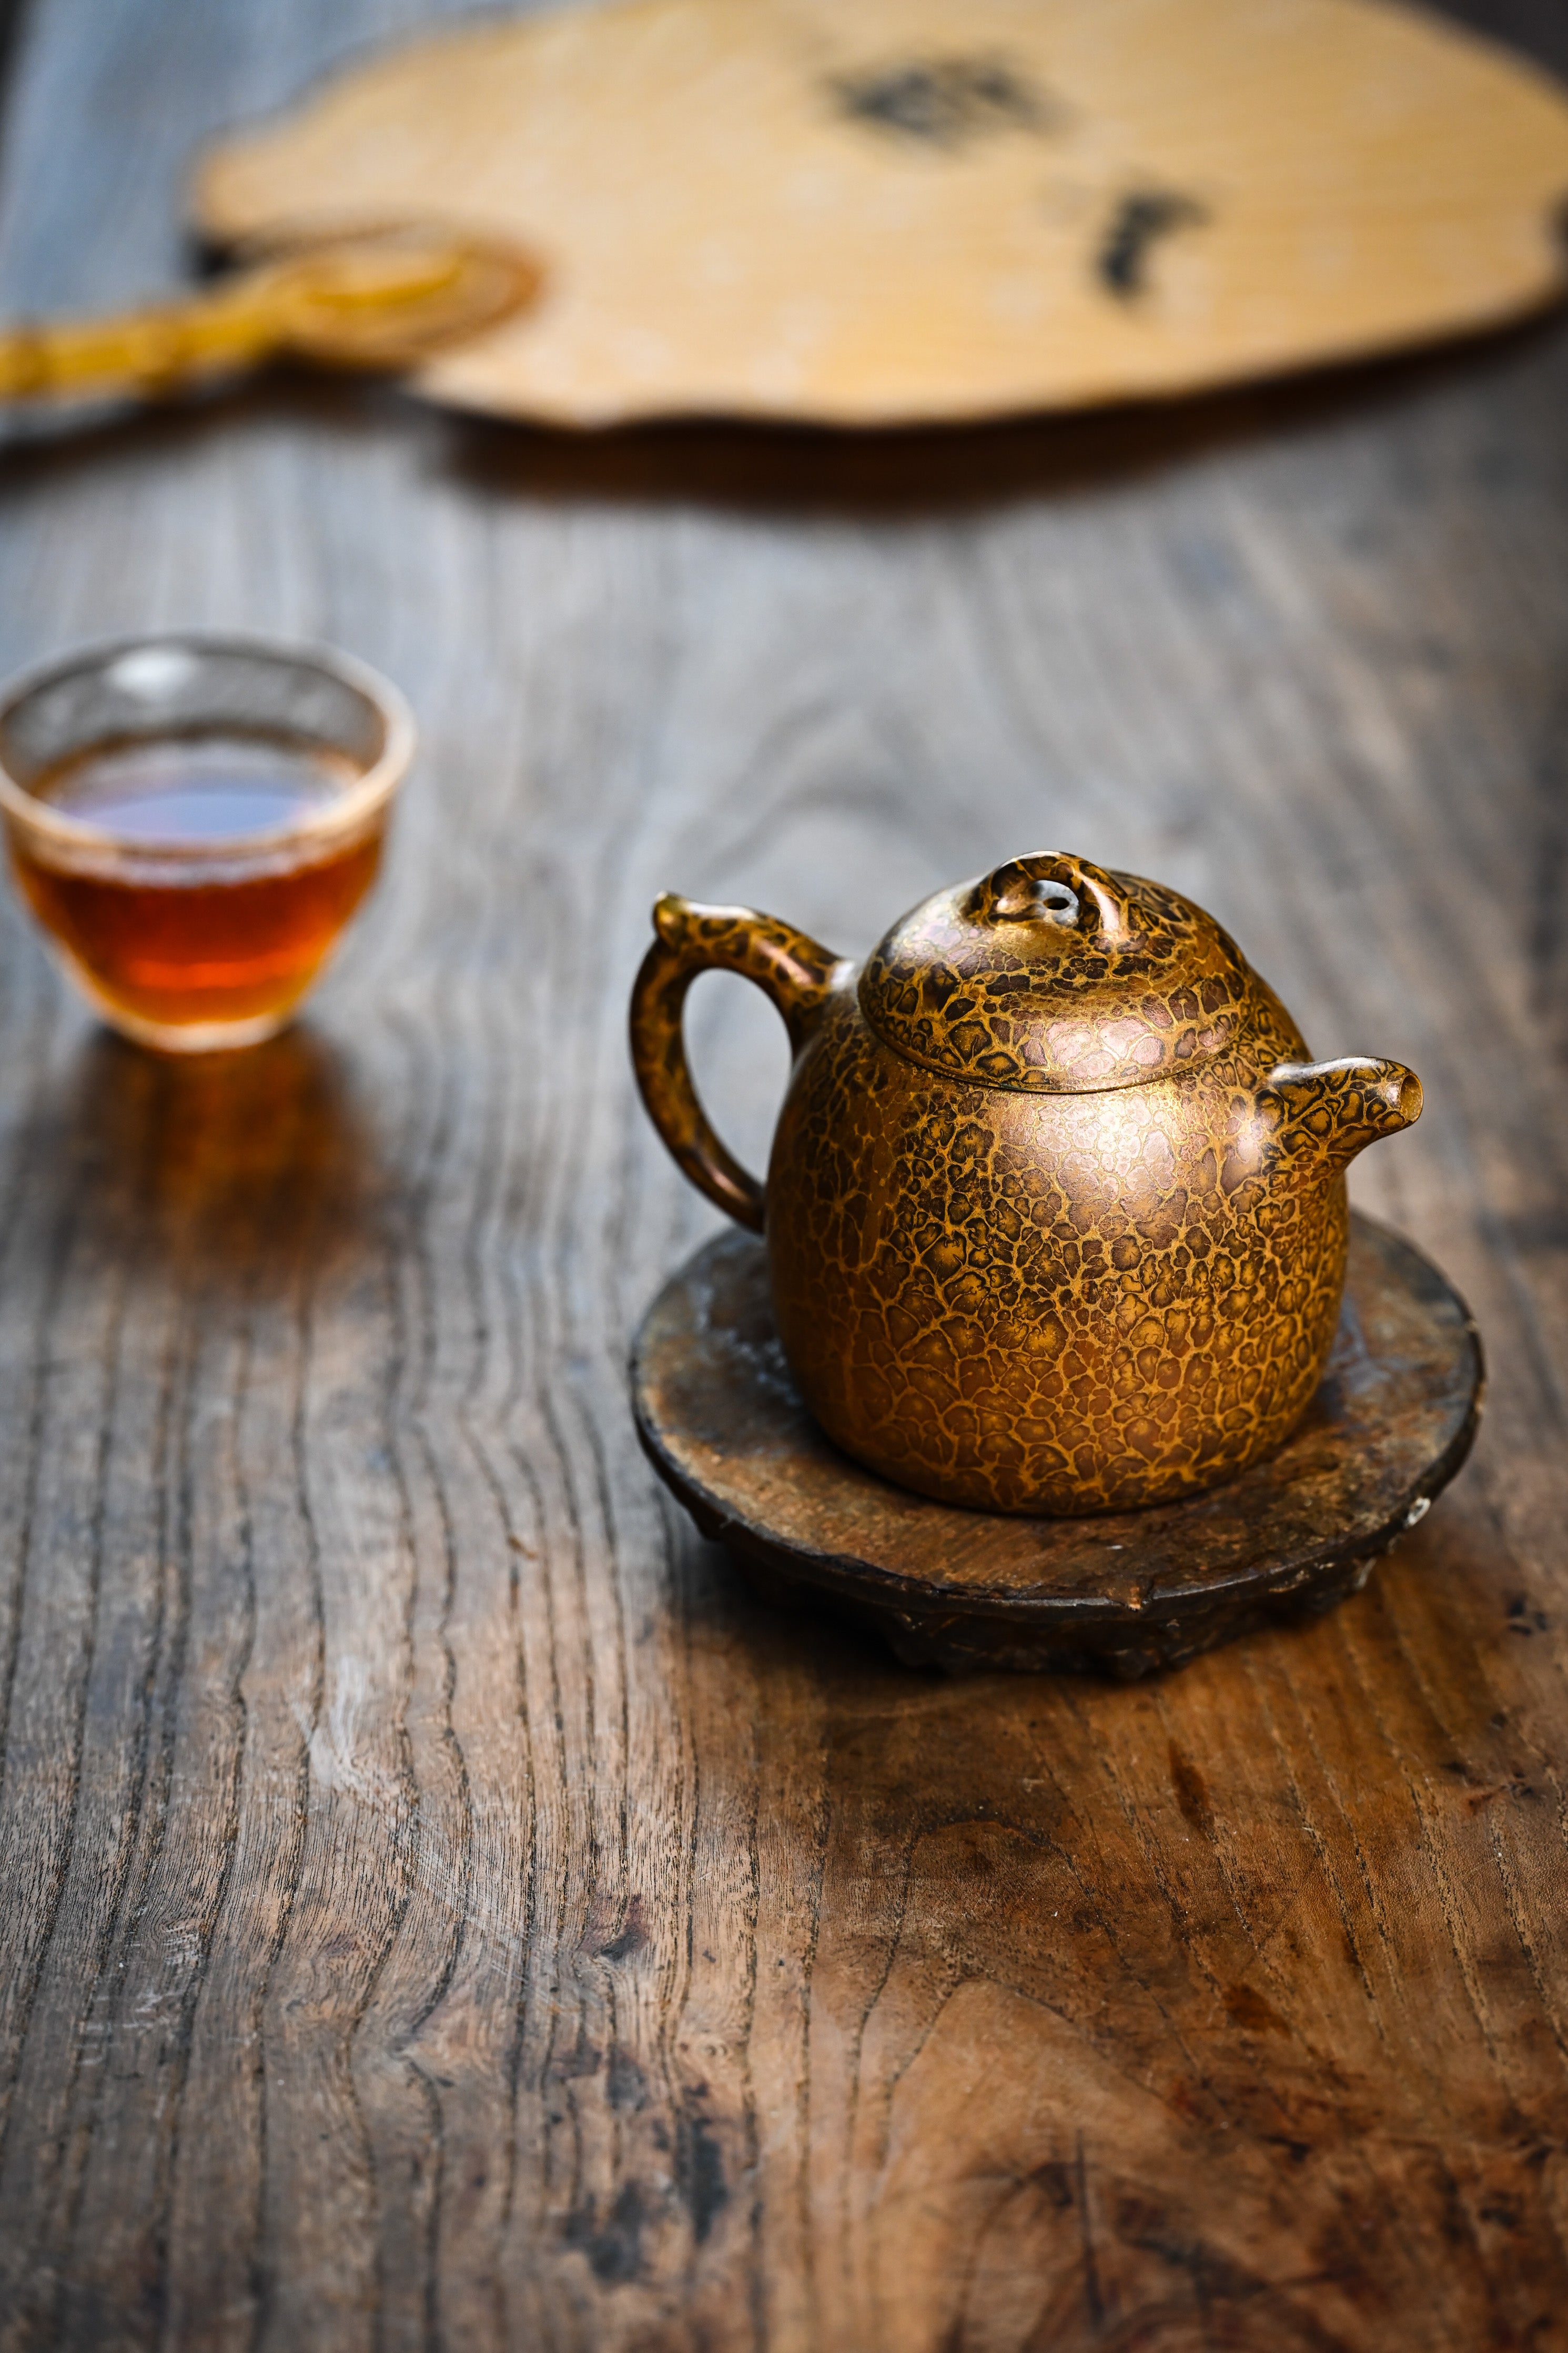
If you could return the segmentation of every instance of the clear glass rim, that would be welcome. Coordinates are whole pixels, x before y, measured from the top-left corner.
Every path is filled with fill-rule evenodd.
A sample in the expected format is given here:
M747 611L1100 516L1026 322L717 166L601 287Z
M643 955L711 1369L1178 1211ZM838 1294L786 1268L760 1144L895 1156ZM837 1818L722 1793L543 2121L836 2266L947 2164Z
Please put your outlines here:
M79 671L108 667L129 653L184 649L198 655L229 653L325 673L369 705L383 728L383 747L374 765L342 793L282 825L207 842L161 841L126 836L54 808L13 776L0 748L0 812L26 831L68 852L88 853L125 865L223 866L271 859L356 831L380 812L405 775L416 744L416 725L403 693L369 664L325 641L289 638L258 632L174 628L89 640L29 665L0 685L0 747L9 717L28 696Z

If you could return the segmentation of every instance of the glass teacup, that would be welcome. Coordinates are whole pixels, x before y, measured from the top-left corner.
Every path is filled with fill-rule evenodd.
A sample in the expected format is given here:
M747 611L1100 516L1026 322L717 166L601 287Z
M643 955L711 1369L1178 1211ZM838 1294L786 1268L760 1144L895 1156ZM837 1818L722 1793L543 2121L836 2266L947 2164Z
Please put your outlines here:
M103 1019L139 1042L174 1053L210 1051L253 1044L282 1028L312 985L376 876L393 797L413 754L414 723L402 696L367 667L331 649L244 637L184 633L120 640L79 650L28 672L0 695L0 805L18 885L73 980Z

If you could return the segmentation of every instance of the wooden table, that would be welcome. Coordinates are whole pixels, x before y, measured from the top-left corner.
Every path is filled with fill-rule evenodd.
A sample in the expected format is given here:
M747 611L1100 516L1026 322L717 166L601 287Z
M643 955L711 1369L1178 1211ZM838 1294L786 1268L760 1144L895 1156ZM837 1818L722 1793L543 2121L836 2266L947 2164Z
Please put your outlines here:
M165 1067L103 1036L68 1000L9 895L0 908L0 2346L856 2353L1545 2348L1568 2345L1568 1877L1564 1851L1568 1448L1568 332L1561 322L1463 353L1157 415L869 445L695 428L577 444L438 418L394 395L288 382L4 455L0 649L5 667L88 633L195 620L331 636L404 683L426 731L387 887L307 1022L233 1065ZM1493 1365L1489 1414L1471 1468L1361 1596L1312 1630L1271 1634L1147 1686L919 1674L829 1624L769 1616L662 1495L636 1446L624 1389L626 1335L658 1280L711 1224L647 1130L627 1072L622 1010L658 885L771 906L849 952L929 888L1045 841L1164 877L1215 910L1273 978L1319 1050L1404 1057L1427 1085L1420 1129L1357 1165L1356 1196L1436 1255L1477 1310ZM0 279L7 308L118 300L175 278L178 174L193 140L429 11L408 0L35 0L15 57ZM784 1061L765 1007L718 984L699 995L702 1071L737 1140L760 1158ZM1568 24L1555 0L1475 0L1472 16L1568 69Z

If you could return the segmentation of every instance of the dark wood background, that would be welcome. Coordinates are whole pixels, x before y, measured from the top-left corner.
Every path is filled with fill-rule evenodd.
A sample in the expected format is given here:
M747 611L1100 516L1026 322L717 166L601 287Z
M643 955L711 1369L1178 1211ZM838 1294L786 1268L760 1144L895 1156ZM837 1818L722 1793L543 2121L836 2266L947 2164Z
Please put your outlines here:
M439 418L396 396L294 381L0 453L0 663L108 630L198 621L327 635L400 680L426 730L385 890L305 1023L232 1066L166 1068L100 1034L66 996L7 893L0 906L0 2343L8 2348L780 2348L858 2353L1532 2348L1568 2347L1568 1880L1564 1847L1568 1330L1568 329L1559 321L1463 352L1150 415L870 443L691 428L579 443ZM660 1278L711 1224L647 1133L628 1079L622 1012L657 887L758 902L854 951L927 889L1043 842L1163 876L1216 911L1283 992L1318 1050L1404 1057L1426 1082L1420 1128L1357 1165L1355 1194L1435 1254L1477 1310L1493 1366L1489 1414L1472 1467L1362 1596L1316 1629L1260 1639L1147 1687L916 1674L831 1625L768 1616L664 1500L635 1446L623 1383L627 1332ZM405 0L32 0L15 42L0 217L5 308L117 302L180 276L179 180L194 140L291 94L332 58L436 12ZM701 1071L734 1135L760 1158L784 1058L761 1002L714 981L700 993ZM1476 0L1472 18L1568 71L1562 0Z

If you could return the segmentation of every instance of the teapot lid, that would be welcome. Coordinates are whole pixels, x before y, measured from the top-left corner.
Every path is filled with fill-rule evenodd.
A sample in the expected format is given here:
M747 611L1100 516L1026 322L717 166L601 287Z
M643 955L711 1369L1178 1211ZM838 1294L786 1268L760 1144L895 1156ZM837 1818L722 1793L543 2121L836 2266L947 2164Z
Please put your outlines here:
M1194 1068L1227 1050L1244 1025L1250 998L1260 985L1228 935L1201 908L1160 884L1130 874L1105 871L1070 855L1045 852L1014 859L979 880L936 893L897 923L865 963L858 988L864 1018L886 1042L912 1060L947 1075L1016 1092L1089 1092L1121 1088Z

